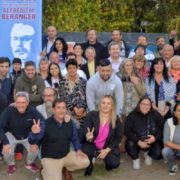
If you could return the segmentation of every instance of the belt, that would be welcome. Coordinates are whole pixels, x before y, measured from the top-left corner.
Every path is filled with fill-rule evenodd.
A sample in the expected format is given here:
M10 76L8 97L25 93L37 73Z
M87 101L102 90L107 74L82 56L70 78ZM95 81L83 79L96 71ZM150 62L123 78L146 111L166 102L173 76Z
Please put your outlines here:
M16 136L14 137L18 140L23 140L27 138L27 136L23 137L16 137Z

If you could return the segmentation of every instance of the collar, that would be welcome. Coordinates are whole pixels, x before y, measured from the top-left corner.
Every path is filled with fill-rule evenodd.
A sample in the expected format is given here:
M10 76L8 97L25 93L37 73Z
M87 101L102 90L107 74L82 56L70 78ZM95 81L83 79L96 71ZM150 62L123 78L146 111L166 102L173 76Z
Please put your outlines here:
M111 63L114 63L111 57L111 56L108 58ZM119 59L117 63L119 63L123 60L122 59L120 56Z
M50 42L54 43L57 37L55 37L55 40L53 42L49 40L49 37L47 37L48 42Z
M9 73L8 73L5 79L11 78L10 77ZM1 76L0 79L2 79Z
M21 69L16 73L14 69L13 68L13 73L16 74L20 74L22 70Z

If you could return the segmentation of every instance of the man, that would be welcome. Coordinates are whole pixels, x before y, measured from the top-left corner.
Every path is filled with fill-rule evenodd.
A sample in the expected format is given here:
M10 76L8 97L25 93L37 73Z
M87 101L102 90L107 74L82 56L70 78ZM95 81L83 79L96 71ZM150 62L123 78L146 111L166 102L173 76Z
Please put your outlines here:
M21 76L22 72L22 71L21 67L22 63L20 58L14 58L12 63L13 69L12 73L11 73L14 77L15 80Z
M30 145L27 138L28 134L31 130L32 124L33 126L33 121L38 123L40 125L40 121L44 120L44 119L38 111L34 108L30 106L28 106L29 102L29 98L27 93L25 92L18 92L16 95L15 101L16 103L16 107L10 107L12 106L7 107L0 117L0 139L2 140L3 144L3 156L6 162L9 166L8 172L7 170L8 175L12 175L16 169L14 157L14 150L17 144L22 144L27 150L28 151L27 160L25 167L30 170L34 172L38 171L38 169L34 163L35 159L37 158L38 150L38 144ZM7 131L8 132L4 133L4 128L7 127Z
M66 56L66 62L70 59L76 59L76 54L71 52L69 52ZM77 69L77 72L79 76L86 80L87 80L86 74L81 70ZM62 76L65 76L67 73L67 69L65 68L62 70L61 71Z
M42 52L39 54L42 56L47 56L48 59L49 57L49 56L54 49L54 43L56 38L57 30L56 32L56 27L52 26L49 26L47 29L47 36L43 36L42 43Z
M24 91L25 91L29 94L30 104L32 106L36 107L36 106L41 104L42 102L42 94L45 88L45 83L43 79L36 73L36 66L34 62L32 61L27 61L25 64L24 72L22 73L21 77L18 78L15 85L15 92Z
M1 57L0 60L0 77L1 89L1 93L3 93L6 97L7 101L7 105L8 105L14 102L13 96L13 92L14 88L15 80L13 76L13 75L10 74L9 71L11 64L9 58L5 57Z
M165 44L166 44L165 39L164 37L158 37L156 40L156 44L158 48L156 49L158 50L154 51L154 54L155 58L161 58L162 56L162 51Z
M112 42L117 42L119 44L120 48L120 57L128 57L130 50L129 46L127 44L122 38L122 33L121 31L116 29L117 30L113 30L111 34L111 37L112 39L106 43L105 44L107 47L108 49L109 44Z
M97 40L97 31L95 29L91 28L86 31L87 38L87 42L83 43L82 42L83 53L83 57L86 58L85 55L85 50L90 46L91 46L95 49L96 53L96 55L95 59L97 63L97 67L99 65L99 61L102 59L107 58L108 56L107 48Z
M146 48L146 59L149 60L154 60L155 57L154 56L153 52L147 48L148 42L147 43L147 38L146 37L141 35L142 36L138 36L140 37L138 38L136 43L137 45L141 44L145 46ZM136 49L132 49L130 52L129 56L128 57L128 58L132 58L135 54L134 50Z
M123 59L120 57L120 51L121 53L120 48L120 47L118 43L117 42L113 42L113 41L109 44L108 48L110 56L109 58L108 58L112 65L112 69L115 70L116 73L119 72L119 68L121 63Z
M69 171L73 171L79 169L86 168L89 164L89 160L86 155L81 150L81 146L75 126L72 120L68 121L65 121L64 118L66 114L66 105L65 101L59 99L54 101L53 106L54 116L51 117L44 122L45 127L42 125L36 124L32 127L32 131L29 135L29 140L30 144L34 144L42 139L42 148L41 152L42 158L41 162L43 167L42 174L44 179L49 180L62 180L62 170L65 166ZM71 140L75 148L76 152L70 150L70 144Z
M24 68L24 63L28 60L28 56L30 55L32 47L33 36L35 33L34 28L32 26L21 23L15 23L11 31L11 39L10 43L14 57L17 57L21 59L22 61L22 65Z
M122 111L123 103L123 88L122 83L118 76L116 76L114 70L113 72L112 66L109 60L108 59L104 59L100 61L99 72L98 72L92 77L88 80L86 90L86 94L88 109L88 111L91 111L97 109L100 101L101 97L105 95L111 95L114 97L116 104L116 113L120 116Z
M171 58L173 57L174 51L173 47L171 45L167 44L163 47L162 55L163 53L163 57L165 61L165 62L167 69L169 67Z

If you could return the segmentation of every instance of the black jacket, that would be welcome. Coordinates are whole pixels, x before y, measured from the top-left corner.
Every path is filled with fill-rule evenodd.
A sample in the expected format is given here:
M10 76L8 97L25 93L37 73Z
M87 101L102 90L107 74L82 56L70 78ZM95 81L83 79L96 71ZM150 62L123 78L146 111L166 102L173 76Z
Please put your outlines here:
M92 45L93 44L89 44L88 40L87 42L81 44L83 49L83 56L86 60L85 54L85 50L89 47L90 47L90 46L94 48L96 52L95 62L96 66L99 66L99 63L102 59L110 57L108 55L107 49L104 45L97 41L96 42L96 43Z
M145 115L139 112L137 112L134 110L128 115L125 124L125 128L124 133L127 138L137 143L141 139L137 137L137 135L142 134L147 131L148 123L148 115L152 116L151 117L151 119L155 125L156 128L155 129L153 132L153 134L150 133L150 135L152 135L155 137L156 141L161 140L163 137L164 120L163 116L160 115L160 113L154 110Z
M13 72L10 73L14 76L14 78L16 81L18 77L19 78L21 76L22 72L21 68L20 71L19 71L16 73L13 68Z
M119 145L121 141L122 137L122 126L119 117L117 116L115 127L113 130L111 122L110 125L109 134L105 142L104 149L108 147L109 148L116 151L119 151ZM91 111L86 117L84 124L84 137L86 137L87 131L87 127L89 127L91 131L94 126L94 139L92 140L92 144L97 137L99 132L100 121L99 116L99 111Z
M126 42L122 39L120 40L124 43L125 49L125 57L128 58L130 52L130 48ZM106 41L105 45L107 49L107 52L109 52L108 49L109 44L113 41L111 40L107 42ZM108 54L110 57L109 53Z
M8 132L12 133L15 137L17 139L23 139L27 138L28 134L31 130L31 128L33 124L33 119L37 120L35 121L37 122L39 118L41 122L43 120L44 120L43 116L35 108L31 106L28 106L24 114L20 114L17 108L9 106L10 107L7 107L0 117L0 138L2 141L4 145L9 144L9 142L5 134L4 129L6 126L7 128L7 132Z
M90 79L90 75L88 65L88 63L85 64L81 66L81 70L86 74L87 80ZM97 67L95 63L95 70L94 75L96 72L96 67Z

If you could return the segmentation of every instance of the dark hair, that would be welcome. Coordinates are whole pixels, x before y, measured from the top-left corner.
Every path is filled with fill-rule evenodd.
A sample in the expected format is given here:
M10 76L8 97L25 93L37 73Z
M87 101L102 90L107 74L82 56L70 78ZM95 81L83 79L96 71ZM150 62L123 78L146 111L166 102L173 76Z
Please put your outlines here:
M100 59L99 66L106 67L104 66L109 66L111 64L109 60L107 59L102 59L101 61Z
M63 45L62 54L63 59L65 60L67 51L68 50L68 46L65 40L61 37L57 37L54 43L54 51L58 53L58 51L55 46L56 46L56 42L59 41L61 41L62 45Z
M156 43L159 39L163 38L164 40L166 39L162 36L161 36L157 38L156 39Z
M36 68L35 62L33 61L29 61L25 62L25 68L29 66L34 66Z
M22 64L22 62L20 58L14 58L12 62L12 64L17 63Z
M66 55L66 59L68 59L69 56L75 56L76 59L76 54L72 52L70 52Z
M83 51L83 49L82 44L78 43L76 43L73 47L74 50L76 46L80 46Z
M147 96L142 96L139 101L135 109L134 110L134 111L139 112L141 112L140 107L140 103L144 100L149 100L151 105L149 113L150 112L152 112L153 111L151 99Z
M76 59L69 59L66 63L66 68L67 70L70 65L76 66L77 69L78 65L78 64Z
M48 83L52 86L52 82L51 78L52 76L50 72L50 69L52 65L56 65L58 67L59 71L59 79L63 78L62 77L61 72L61 70L58 64L53 62L54 63L50 63L49 68L48 75L46 79Z
M143 47L144 53L145 56L146 52L146 47L142 44L138 44L134 50L135 54L136 52L136 50L141 47L142 49Z
M178 120L174 113L173 114L173 123L176 127L178 124ZM176 105L174 107L173 112L175 112L177 108L180 104L180 102L176 103Z
M122 35L121 31L119 29L115 29L111 32L111 36L112 35L114 31L119 31L120 35Z
M162 74L163 72L163 77L166 82L169 82L169 78L167 68L164 60L162 59L164 58L155 58L152 62L151 69L150 67L149 80L149 85L151 81L154 77L155 69L154 71L154 66L160 62L163 62L164 68Z
M56 99L53 103L52 107L55 108L56 106L56 104L63 103L65 103L66 106L66 101L62 99L58 99L60 98Z
M2 64L6 62L9 63L9 68L11 65L11 63L9 58L7 57L1 57L0 60L0 64Z

